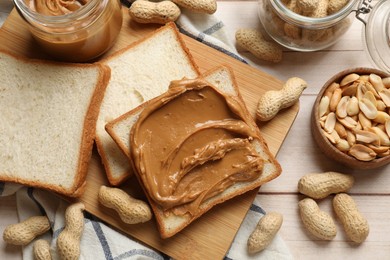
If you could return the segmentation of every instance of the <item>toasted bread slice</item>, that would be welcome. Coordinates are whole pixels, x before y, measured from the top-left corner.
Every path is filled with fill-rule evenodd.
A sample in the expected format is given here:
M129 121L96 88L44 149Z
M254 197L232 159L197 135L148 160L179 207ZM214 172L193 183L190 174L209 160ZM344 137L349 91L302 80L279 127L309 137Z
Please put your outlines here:
M100 64L68 64L37 60L29 60L1 51L0 58L0 181L8 181L48 189L66 196L77 197L84 191L85 180L92 151L95 134L97 116L102 98L110 76L109 68Z
M157 30L147 37L112 55L101 61L104 64L111 68L112 75L103 100L97 124L96 137L97 148L102 160L110 184L115 186L118 185L131 176L132 172L127 159L121 152L105 130L105 126L108 122L143 103L165 92L167 89L171 80L180 79L184 77L194 78L199 75L198 67L195 64L174 23L170 23Z
M261 185L279 176L281 172L281 168L278 162L270 152L265 141L261 136L260 131L252 117L248 116L252 119L249 123L257 130L257 138L252 141L253 146L264 161L263 169L261 174L256 180L249 182L239 182L228 188L221 193L209 199L201 204L199 209L195 215L185 214L186 215L165 214L162 208L151 198L140 177L137 175L145 191L155 215L161 237L166 238L173 236L210 209L215 205L238 195L259 187ZM152 100L134 109L114 120L106 125L106 129L123 152L129 159L132 164L132 155L130 144L130 130L137 121L144 108L154 101ZM226 66L221 66L201 76L205 79L219 90L230 95L237 96L242 103L243 107L245 107L244 102L237 88L233 73L230 68ZM246 108L245 113L249 114Z

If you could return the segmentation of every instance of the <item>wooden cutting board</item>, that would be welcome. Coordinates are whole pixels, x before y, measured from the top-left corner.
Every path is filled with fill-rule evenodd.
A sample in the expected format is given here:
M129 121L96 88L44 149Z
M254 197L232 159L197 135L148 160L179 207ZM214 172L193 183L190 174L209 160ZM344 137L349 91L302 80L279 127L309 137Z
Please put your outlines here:
M102 185L108 185L100 158L95 148L90 164L85 194L79 199L85 203L87 211L118 230L176 259L222 259L227 252L247 212L257 193L257 190L249 192L215 207L174 237L164 240L160 238L154 221L138 225L124 225L114 211L100 206L97 200L98 189ZM283 86L281 81L261 71L247 65L191 38L183 35L184 40L200 69L203 72L219 65L227 64L232 67L241 93L250 111L254 115L257 101L260 95L268 90L278 90ZM24 22L14 9L0 30L0 49L5 49L27 57L49 59L33 40ZM281 111L272 121L260 124L260 129L272 153L276 155L294 120L299 110L299 103L292 107ZM124 7L124 21L122 30L116 44L106 55L110 54L143 37L160 26L154 25L140 25L130 20ZM142 192L135 178L133 178L120 186L134 196L143 198ZM242 241L244 245L247 241Z

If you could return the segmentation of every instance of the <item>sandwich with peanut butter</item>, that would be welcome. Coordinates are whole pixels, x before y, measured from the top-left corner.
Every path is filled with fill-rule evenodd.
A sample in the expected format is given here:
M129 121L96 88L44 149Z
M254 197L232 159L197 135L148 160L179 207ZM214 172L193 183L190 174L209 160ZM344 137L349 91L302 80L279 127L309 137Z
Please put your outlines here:
M246 108L236 85L232 71L227 67L219 67L196 79L184 79L171 82L168 91L111 122L105 128L129 159L153 209L161 236L166 239L174 235L217 204L256 188L278 176L281 172L280 166L270 152L256 124Z
M109 183L114 186L121 184L133 174L127 158L116 145L115 143L105 130L105 125L109 122L130 110L135 108L141 104L165 92L169 85L170 81L185 77L194 78L199 75L198 68L188 50L175 24L169 23L143 38L138 41L100 61L111 69L111 77L104 95L97 122L96 131L96 139L97 149L102 160Z

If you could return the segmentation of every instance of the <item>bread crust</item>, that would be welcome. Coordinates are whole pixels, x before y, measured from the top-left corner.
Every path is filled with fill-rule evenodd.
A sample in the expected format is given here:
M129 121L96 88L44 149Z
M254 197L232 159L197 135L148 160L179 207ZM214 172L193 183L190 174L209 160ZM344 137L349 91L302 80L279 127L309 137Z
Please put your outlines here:
M109 67L105 65L96 63L92 64L70 63L65 63L47 60L33 59L26 58L5 50L0 50L0 53L7 55L20 62L28 64L44 65L64 67L70 67L82 69L89 68L94 68L98 70L98 77L93 94L90 98L87 112L83 124L83 130L81 138L81 142L80 151L77 151L78 155L78 162L77 173L74 178L72 187L68 188L63 187L60 183L56 184L49 184L38 181L33 181L25 179L9 177L5 174L0 173L0 181L11 182L33 187L41 188L52 191L56 193L70 197L80 197L83 193L85 189L86 182L85 182L88 170L90 158L91 158L95 134L96 122L101 102L111 74L111 71Z
M84 193L86 184L86 178L88 171L89 164L92 154L93 147L94 141L96 137L96 123L97 119L100 109L100 105L103 99L106 87L107 87L111 74L111 70L108 66L101 64L96 64L100 70L98 82L93 95L91 99L87 115L84 121L84 130L83 132L81 149L79 159L79 165L80 173L76 177L74 184L74 190L70 196L73 197L79 197Z

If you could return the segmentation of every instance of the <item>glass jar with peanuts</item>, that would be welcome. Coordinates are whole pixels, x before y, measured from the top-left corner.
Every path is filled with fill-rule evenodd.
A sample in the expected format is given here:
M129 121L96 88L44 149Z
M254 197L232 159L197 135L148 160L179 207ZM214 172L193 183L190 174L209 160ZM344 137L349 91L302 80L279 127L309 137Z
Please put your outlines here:
M349 29L359 10L356 10L362 2L358 0L263 0L259 0L258 5L258 16L266 32L277 42L283 46L296 51L315 51L327 48L332 45Z
M33 37L43 50L54 58L61 61L82 62L89 61L105 53L114 43L122 27L122 14L121 5L119 0L70 0L66 1L60 0L13 0L17 11L21 17L26 23Z
M390 0L381 0L376 2L366 20L360 19L364 23L363 34L363 40L365 44L365 48L373 64L380 69L385 72L390 73Z

